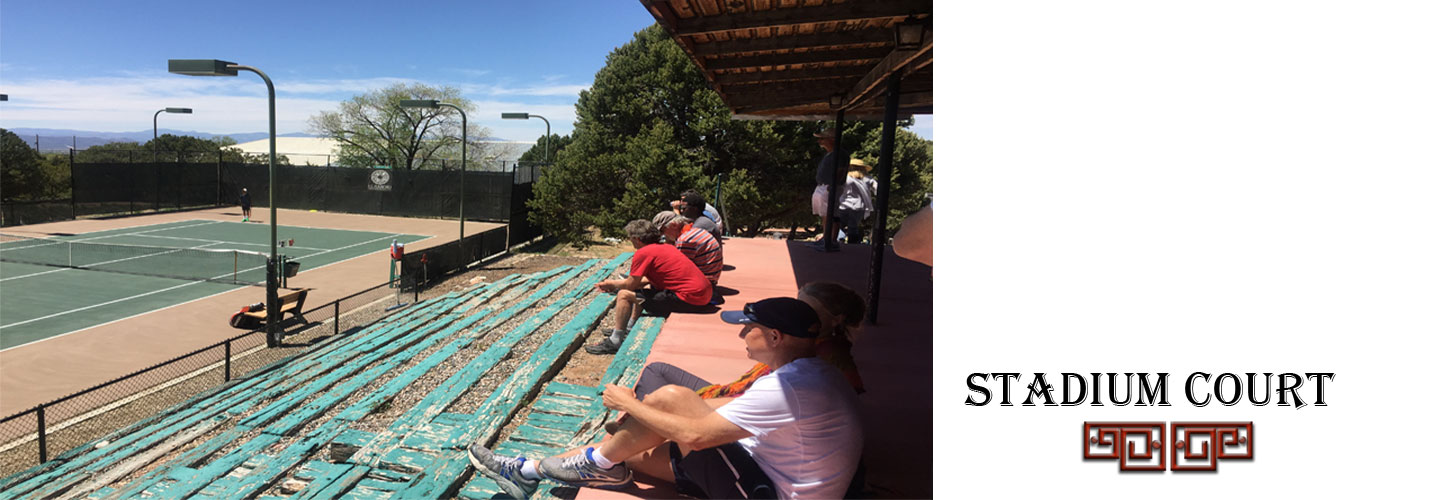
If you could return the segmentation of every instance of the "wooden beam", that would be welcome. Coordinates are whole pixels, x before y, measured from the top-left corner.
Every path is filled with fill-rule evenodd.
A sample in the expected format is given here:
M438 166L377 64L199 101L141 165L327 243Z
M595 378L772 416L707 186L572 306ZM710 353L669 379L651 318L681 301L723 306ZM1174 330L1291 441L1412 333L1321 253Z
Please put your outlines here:
M734 109L763 107L771 109L810 104L822 103L828 106L829 98L834 93L827 93L818 89L794 89L780 92L768 90L763 92L756 92L740 94L727 94L724 100L727 105Z
M844 77L857 78L863 77L870 68L862 65L845 66L749 72L745 73L738 73L716 74L714 80L717 84L722 85L821 79Z
M894 30L889 28L868 29L771 37L767 38L735 39L727 41L694 44L694 53L698 56L711 56L750 52L763 52L802 48L811 48L884 43L894 43Z
M725 14L714 16L699 16L687 19L676 19L674 27L676 35L687 36L750 29L817 23L842 22L929 15L933 12L932 0L854 0L841 4L811 7L781 8L758 12L739 14Z
M928 29L918 49L910 50L894 50L873 67L871 71L856 84L847 94L842 108L848 108L878 92L880 84L892 73L900 70L917 61L933 58L933 46L932 31Z
M726 95L757 94L771 92L809 91L813 93L824 93L828 101L829 96L841 93L850 88L856 82L856 77L836 77L831 78L781 82L768 82L724 85L716 90Z
M865 61L881 59L891 52L890 48L884 47L872 48L802 52L785 54L772 54L744 57L734 57L714 59L702 62L703 68L711 70L744 68L834 62Z

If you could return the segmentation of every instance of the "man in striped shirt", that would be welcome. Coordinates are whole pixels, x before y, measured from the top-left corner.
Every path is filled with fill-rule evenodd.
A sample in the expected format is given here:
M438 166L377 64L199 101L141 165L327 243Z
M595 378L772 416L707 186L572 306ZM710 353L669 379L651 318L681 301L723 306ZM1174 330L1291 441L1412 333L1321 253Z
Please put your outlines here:
M723 266L722 246L709 231L693 226L687 218L675 215L671 212L662 212L655 217L655 223L660 227L668 242L675 244L678 250L695 264L710 282L713 288L718 282Z

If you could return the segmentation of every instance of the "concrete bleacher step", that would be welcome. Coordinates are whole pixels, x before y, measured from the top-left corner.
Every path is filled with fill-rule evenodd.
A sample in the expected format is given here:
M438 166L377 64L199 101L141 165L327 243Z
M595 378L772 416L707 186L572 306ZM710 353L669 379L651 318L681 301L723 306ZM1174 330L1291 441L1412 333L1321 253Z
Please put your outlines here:
M600 393L607 384L631 385L638 377L663 322L660 318L642 317L625 340L606 371L595 387L555 382L545 384L529 407L530 413L504 441L493 443L492 450L504 456L523 456L534 459L552 455L583 445L599 441L604 428L600 425L610 418L610 412L602 405ZM494 481L480 474L473 474L471 478L456 494L460 499L479 500L506 497ZM532 498L555 497L553 490L559 485L544 480Z
M149 462L169 449L173 449L253 407L255 402L275 397L291 384L309 380L344 360L324 358L332 349L317 349L302 359L293 359L291 364L272 364L253 376L240 379L192 398L161 413L58 456L52 461L7 479L2 491L6 495L30 494L36 496L46 496L65 491L79 482L102 483L123 475L128 470L115 470L117 463L129 458L139 458L133 468ZM425 307L418 307L386 319L347 338L358 341L384 342L405 331L405 320L424 314L432 308L455 304L454 300L437 300ZM482 292L493 287L478 287L470 292Z

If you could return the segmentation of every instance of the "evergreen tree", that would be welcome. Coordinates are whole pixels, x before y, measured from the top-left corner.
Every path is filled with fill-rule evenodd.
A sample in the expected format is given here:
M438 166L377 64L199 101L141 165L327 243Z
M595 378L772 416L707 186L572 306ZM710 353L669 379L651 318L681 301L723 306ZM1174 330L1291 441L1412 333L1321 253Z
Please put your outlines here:
M824 153L812 135L828 123L805 121L734 121L719 95L709 88L702 74L658 24L638 32L632 41L612 52L589 90L582 91L576 104L577 118L574 132L536 184L531 219L561 241L583 244L591 227L609 236L619 236L625 221L653 216L686 189L695 189L713 198L716 179L722 177L722 214L731 231L748 237L768 228L813 224L819 219L808 212L816 166ZM906 141L908 152L926 151L923 175L915 155L897 156L895 179L921 194L930 190L929 143L911 134ZM841 145L859 157L878 157L879 143L867 139L879 133L879 122L847 122ZM914 140L928 145L916 150Z

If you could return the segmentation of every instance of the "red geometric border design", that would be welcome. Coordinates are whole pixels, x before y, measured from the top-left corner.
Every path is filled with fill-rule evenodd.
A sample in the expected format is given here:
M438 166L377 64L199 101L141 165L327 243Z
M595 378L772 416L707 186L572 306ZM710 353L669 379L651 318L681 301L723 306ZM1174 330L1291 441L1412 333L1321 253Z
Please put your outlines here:
M1088 459L1118 459L1120 471L1165 471L1167 465L1166 454L1163 450L1162 443L1166 436L1166 422L1085 422L1083 428L1083 458ZM1144 435L1146 445L1143 450L1136 450L1135 442L1129 442L1127 437ZM1159 459L1157 464L1132 464L1131 461L1149 461ZM1102 449L1094 454L1091 448L1092 444ZM1124 454L1121 445L1126 444ZM1096 435L1091 435L1094 428Z
M1216 471L1219 459L1252 459L1254 454L1254 422L1173 422L1171 428L1171 471ZM1195 447L1197 437L1206 437L1201 443L1199 453ZM1183 463L1182 457L1187 461L1199 460L1205 463L1198 465ZM1242 451L1228 451L1227 447L1241 447Z

